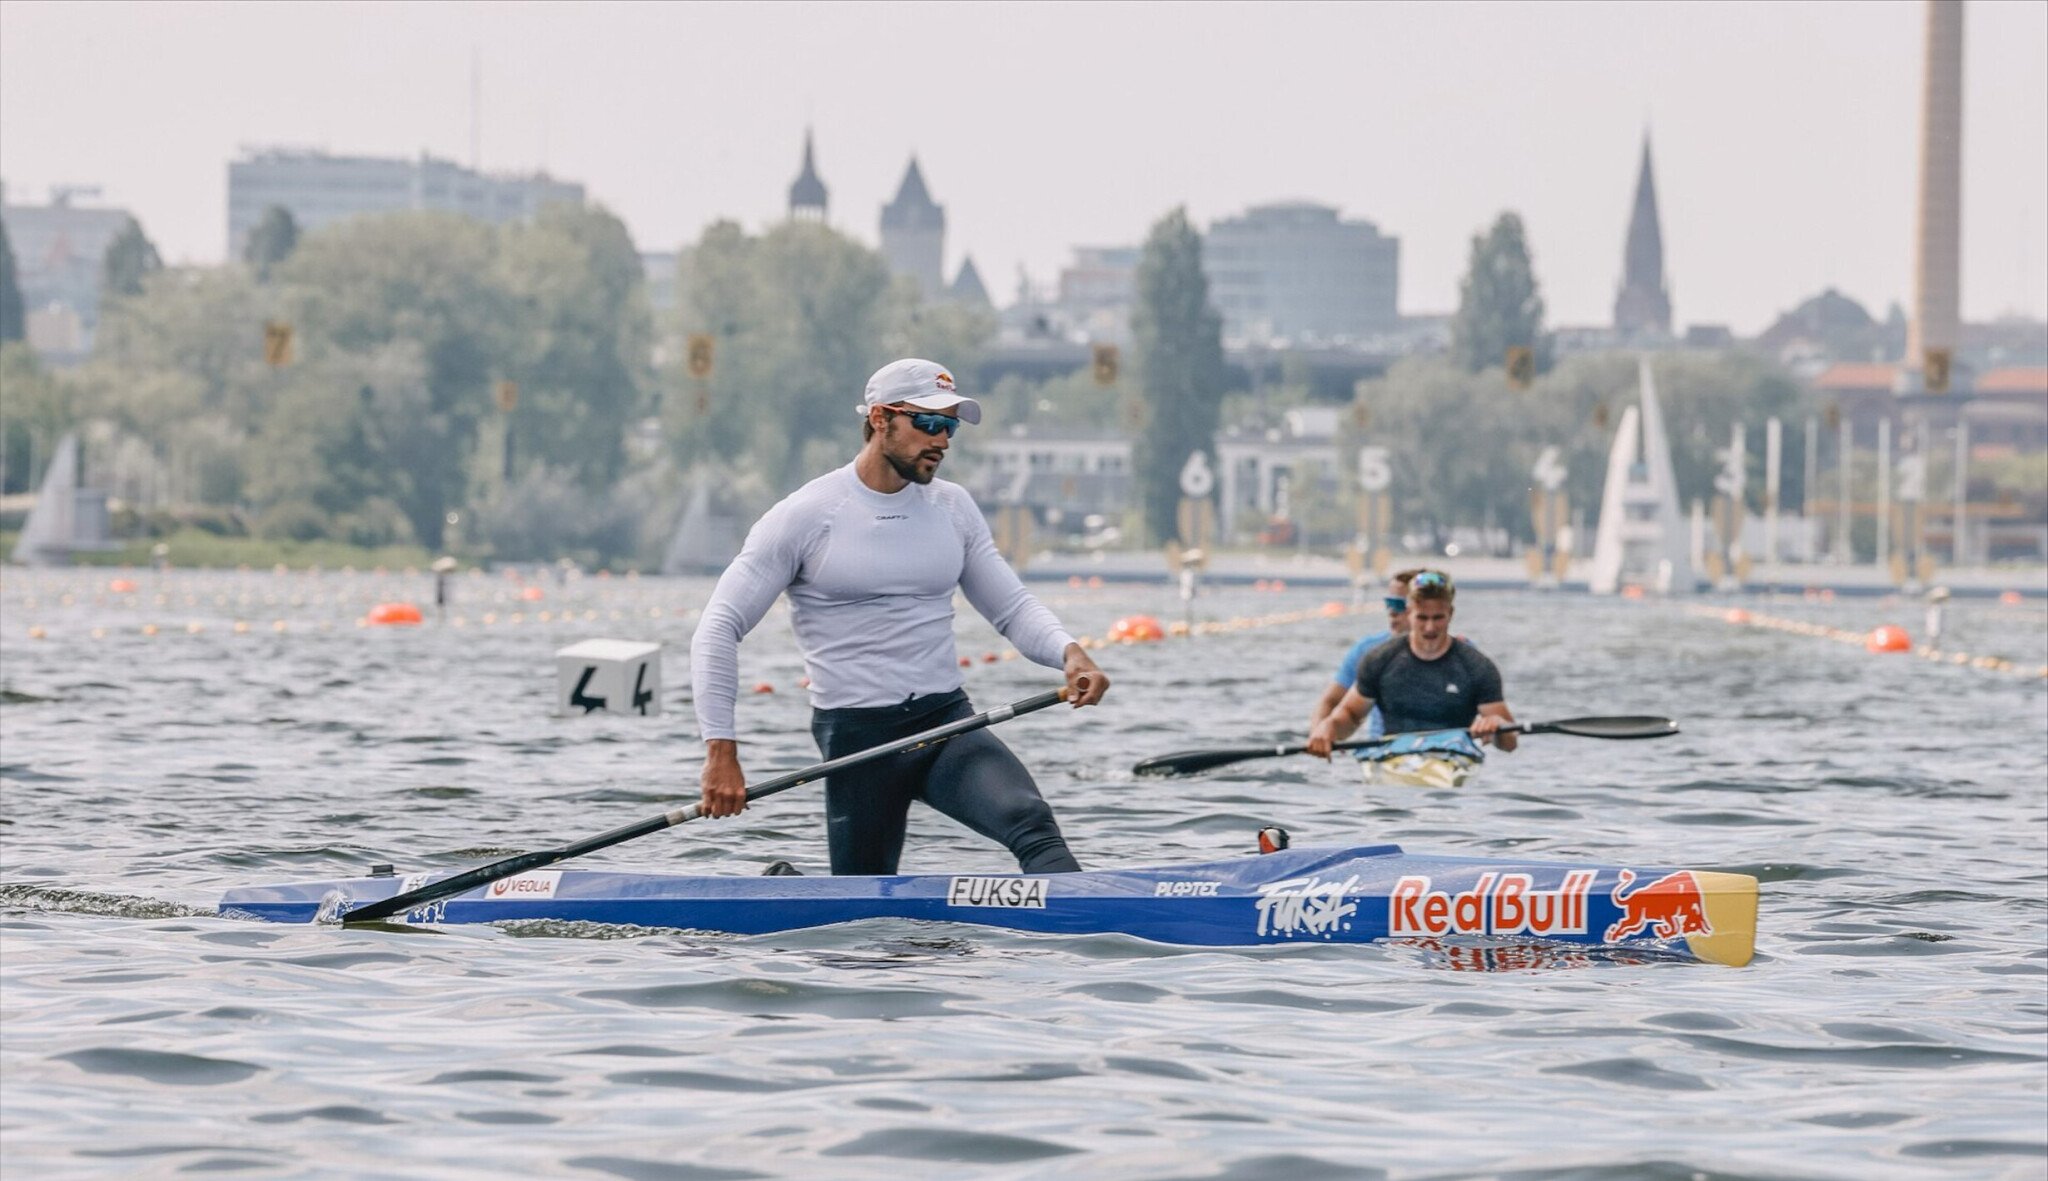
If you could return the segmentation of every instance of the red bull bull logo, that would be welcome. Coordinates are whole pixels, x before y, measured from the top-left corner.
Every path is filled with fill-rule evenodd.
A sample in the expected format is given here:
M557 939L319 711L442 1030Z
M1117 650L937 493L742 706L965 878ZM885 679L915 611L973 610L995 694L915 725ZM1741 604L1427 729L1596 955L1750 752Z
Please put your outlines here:
M1408 875L1399 879L1389 897L1389 935L1393 937L1456 934L1557 936L1585 934L1587 930L1588 899L1597 871L1572 870L1555 889L1536 889L1531 874L1482 872L1471 890L1455 893L1433 889L1428 875Z
M1711 934L1713 929L1706 916L1705 893L1692 871L1677 871L1641 886L1634 885L1637 876L1633 870L1622 869L1610 898L1620 911L1620 917L1606 929L1605 942L1615 942L1649 930L1659 940Z

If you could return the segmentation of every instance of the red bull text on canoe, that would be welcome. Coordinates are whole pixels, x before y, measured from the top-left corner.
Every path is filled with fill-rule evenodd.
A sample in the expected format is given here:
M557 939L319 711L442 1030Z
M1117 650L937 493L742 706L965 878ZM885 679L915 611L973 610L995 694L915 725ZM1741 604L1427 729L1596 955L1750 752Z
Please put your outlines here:
M1588 900L1597 872L1590 870L1569 871L1555 889L1536 889L1531 874L1482 872L1471 890L1454 894L1432 889L1428 875L1401 876L1389 897L1389 934L1393 937L1456 934L1557 936L1583 934L1588 930Z

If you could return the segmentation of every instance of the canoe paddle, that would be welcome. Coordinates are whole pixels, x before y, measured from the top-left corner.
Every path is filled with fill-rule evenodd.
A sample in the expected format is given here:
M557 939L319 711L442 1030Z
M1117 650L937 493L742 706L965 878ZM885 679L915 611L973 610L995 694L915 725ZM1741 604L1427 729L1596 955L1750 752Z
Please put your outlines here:
M1552 733L1603 739L1648 739L1678 734L1678 724L1668 718L1645 716L1593 716L1538 723L1515 723L1501 727L1499 731L1528 735ZM1139 776L1164 777L1196 773L1242 761L1306 753L1306 745L1277 745L1188 751L1154 757L1136 764L1132 771ZM1388 744L1396 740L1439 731L1425 731L1334 743L1332 751L1361 749Z
M562 847L517 855L352 909L342 916L343 923L364 923L382 920L495 881L593 852L701 817L702 802L679 806L663 813ZM1065 699L1068 691L1062 687L898 740L807 767L748 787L745 798L750 802L890 755L904 753L1049 707Z

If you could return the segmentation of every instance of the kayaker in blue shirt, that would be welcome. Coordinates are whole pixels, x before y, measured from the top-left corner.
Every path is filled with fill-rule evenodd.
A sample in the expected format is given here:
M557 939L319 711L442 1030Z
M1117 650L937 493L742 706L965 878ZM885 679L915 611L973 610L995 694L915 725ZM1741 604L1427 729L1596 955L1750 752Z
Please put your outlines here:
M1388 621L1388 627L1365 635L1349 648L1338 665L1331 684L1326 688L1312 710L1310 725L1311 731L1342 701L1345 694L1356 681L1359 663L1367 652L1395 637L1404 637L1408 634L1407 593L1411 579L1421 571L1419 567L1398 572L1389 579L1383 601ZM1376 707L1367 715L1361 737L1378 737L1384 733L1381 711ZM1367 757L1362 751L1359 758Z
M1484 756L1476 744L1490 744L1507 753L1517 748L1517 734L1499 729L1514 720L1505 702L1500 673L1493 661L1467 642L1451 635L1455 589L1448 574L1428 569L1412 576L1408 594L1408 634L1404 642L1391 641L1369 651L1359 663L1356 681L1330 713L1314 726L1307 743L1307 752L1328 758L1335 744L1353 734L1375 706L1381 707L1388 734L1452 731L1407 743L1417 749L1390 749L1385 752L1416 763L1391 780L1429 786L1456 786Z

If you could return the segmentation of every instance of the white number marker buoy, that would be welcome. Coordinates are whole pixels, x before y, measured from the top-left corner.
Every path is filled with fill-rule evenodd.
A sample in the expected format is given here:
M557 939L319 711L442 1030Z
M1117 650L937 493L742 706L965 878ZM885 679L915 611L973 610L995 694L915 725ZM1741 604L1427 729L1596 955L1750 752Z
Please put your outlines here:
M648 716L660 715L660 644L611 639L593 639L568 646L557 651L557 714L575 716L601 711Z

